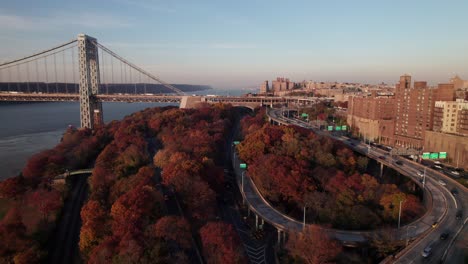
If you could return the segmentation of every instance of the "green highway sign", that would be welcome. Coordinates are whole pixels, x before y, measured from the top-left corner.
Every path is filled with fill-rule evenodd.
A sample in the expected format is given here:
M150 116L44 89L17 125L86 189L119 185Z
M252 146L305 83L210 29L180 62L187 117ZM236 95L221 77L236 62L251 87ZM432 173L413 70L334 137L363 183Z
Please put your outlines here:
M347 126L346 125L342 125L341 130L343 131L347 131Z
M247 164L243 163L242 163L238 166L240 166L240 169L246 169L247 168Z
M236 145L240 144L240 141L235 141L233 142L235 146Z
M303 117L307 117L310 116L306 113L302 113L301 116Z
M429 159L430 157L430 152L425 152L422 154L422 158L425 159Z
M337 131L341 131L341 126L336 126L335 129Z
M430 153L430 159L438 159L439 157L439 153Z
M439 159L446 159L447 157L447 153L445 152L439 152Z
M328 126L327 130L330 131L334 130L333 129L333 126Z

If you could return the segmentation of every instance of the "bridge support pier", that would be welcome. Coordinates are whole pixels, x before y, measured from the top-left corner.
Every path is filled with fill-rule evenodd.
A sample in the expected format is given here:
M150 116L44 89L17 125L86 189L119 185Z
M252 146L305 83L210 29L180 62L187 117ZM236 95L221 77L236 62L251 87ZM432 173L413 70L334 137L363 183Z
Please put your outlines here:
M80 122L82 128L89 128L93 129L95 124L97 125L103 123L102 107L102 103L97 100L96 96L99 91L100 81L98 47L96 46L97 40L84 34L79 34L78 37L79 65L79 75L80 79L79 82L80 104Z
M258 230L258 216L259 215L255 214L255 229Z

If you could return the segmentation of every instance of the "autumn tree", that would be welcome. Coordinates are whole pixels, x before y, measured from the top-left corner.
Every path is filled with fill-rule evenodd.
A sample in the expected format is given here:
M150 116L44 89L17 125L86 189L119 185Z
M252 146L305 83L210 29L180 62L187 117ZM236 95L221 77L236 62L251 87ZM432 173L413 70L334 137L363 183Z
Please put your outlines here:
M154 230L155 236L163 239L169 241L174 241L182 248L186 249L190 248L191 244L191 235L190 224L185 218L177 216L165 216L160 218L154 226Z
M23 178L20 176L16 176L18 177L14 177L3 180L5 181L0 182L0 198L15 198L19 195L24 193L25 189Z
M209 222L200 229L200 236L202 241L204 256L208 263L223 263L227 264L234 263L240 263L245 262L245 257L242 252L239 239L231 224L228 224L220 222Z
M86 256L87 256L92 248L99 244L100 241L106 232L107 228L107 222L106 224L107 217L107 213L99 202L94 200L89 200L83 207L80 214L82 221L82 226L80 232L80 236L79 247L81 252Z
M53 189L49 191L44 189L38 189L38 190L30 194L28 198L29 203L36 207L42 214L44 220L48 220L50 214L57 211L62 205L62 199L61 195L58 191Z
M306 263L310 264L333 263L336 257L341 251L341 246L335 241L330 239L326 233L316 225L308 225L301 233L291 233L285 247L294 257L301 259Z
M11 259L16 253L19 253L25 250L31 242L27 237L26 232L26 227L23 222L21 215L19 211L16 207L12 207L7 213L4 218L0 222L0 260L4 259L5 260ZM10 261L4 261L8 263Z

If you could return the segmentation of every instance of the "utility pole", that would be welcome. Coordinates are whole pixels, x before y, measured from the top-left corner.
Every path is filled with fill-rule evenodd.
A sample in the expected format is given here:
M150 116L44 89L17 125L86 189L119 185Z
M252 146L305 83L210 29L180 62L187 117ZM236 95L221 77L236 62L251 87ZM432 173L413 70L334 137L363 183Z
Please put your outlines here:
M401 215L401 211L402 201L404 200L400 200L399 205L399 209L398 224L398 229L400 229L400 223Z
M425 183L426 171L426 167L424 168L423 181L423 191L425 188Z
M303 220L303 229L305 229L306 221L306 207L304 204L304 209L303 213L304 211Z
M241 183L242 193L244 190L244 175L246 171L243 171L242 174Z

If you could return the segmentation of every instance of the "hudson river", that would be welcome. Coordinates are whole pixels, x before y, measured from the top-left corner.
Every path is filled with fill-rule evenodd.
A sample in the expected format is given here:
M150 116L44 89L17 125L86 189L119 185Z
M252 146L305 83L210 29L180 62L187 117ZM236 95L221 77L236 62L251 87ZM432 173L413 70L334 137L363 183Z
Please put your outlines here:
M21 171L30 156L43 150L52 148L59 142L68 125L72 125L76 127L80 127L79 112L79 102L47 102L45 103L22 103L14 104L0 103L0 120L1 124L0 135L0 180L15 176ZM115 120L120 120L126 116L149 107L165 106L171 104L149 103L103 103L104 120L106 123ZM227 95L226 91L207 90L195 92L198 94L214 94ZM229 95L240 95L242 91L230 91Z

